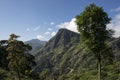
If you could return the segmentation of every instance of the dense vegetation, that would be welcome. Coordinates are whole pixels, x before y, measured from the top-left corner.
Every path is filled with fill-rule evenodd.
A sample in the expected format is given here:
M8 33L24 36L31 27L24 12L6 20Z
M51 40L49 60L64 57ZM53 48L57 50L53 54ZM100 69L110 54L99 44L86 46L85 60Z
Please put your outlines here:
M97 60L98 59L94 58L94 55L90 53L90 51L81 43L79 39L80 39L79 34L75 33L65 29L60 29L56 35L49 41L43 49L40 49L40 51L36 53L36 60L38 65L36 66L35 71L36 71L40 72L40 76L42 79L43 80L53 80L51 79L56 78L59 80L97 80ZM113 59L113 63L110 62L106 60L104 60L100 63L102 63L102 67L101 76L102 80L119 80L120 76L120 66L119 68L120 60L120 38L113 38L111 39L106 41L108 47L113 51L114 55ZM53 45L54 44L56 45ZM58 47L55 47L56 46Z
M0 80L97 80L98 78L98 64L102 66L99 67L101 76L101 80L120 80L120 37L118 38L113 38L111 32L111 30L106 30L106 24L109 23L110 17L109 19L106 13L103 16L103 9L92 4L86 8L86 10L77 17L77 23L79 27L79 28L80 34L70 31L66 29L60 29L57 34L46 43L46 45L39 49L38 48L34 50L33 55L29 54L30 50L34 47L34 41L31 46L27 44L22 41L17 40L18 36L14 34L11 34L9 39L7 40L1 40L0 43ZM83 31L84 32L88 34L82 34L81 31ZM82 28L80 29L84 24L86 26ZM96 16L95 15L96 13L100 14ZM92 15L91 12L95 12ZM83 15L85 15L83 21ZM89 28L90 29L83 29L85 28ZM35 45L37 44L35 41ZM101 58L100 62L99 58ZM100 20L97 19L100 18ZM96 43L93 42L96 41ZM96 19L94 20L91 19ZM104 21L101 20L103 19ZM87 33L86 30L88 31ZM90 33L93 32L92 34Z
M84 10L81 14L76 17L76 21L78 28L79 33L80 31L81 41L86 47L87 47L97 60L98 64L98 80L101 80L101 66L102 66L101 64L102 60L108 60L112 61L113 55L111 49L107 47L109 46L106 45L106 40L110 39L111 37L112 39L112 33L113 31L106 28L108 27L106 27L108 23L110 23L111 18L109 18L106 12L105 13L102 7L99 7L94 4L89 4L91 5L87 7L86 6L85 11Z
M33 53L37 51L37 50L42 48L46 43L46 41L42 41L37 39L31 39L33 40L26 41L23 43L28 44L32 47L32 50L28 53L33 54L35 54Z
M24 80L24 78L30 80L28 79L37 78L32 76L33 75L32 71L32 67L36 65L34 56L29 54L29 50L33 49L32 48L32 47L26 44L23 43L25 42L19 41L16 39L20 36L16 36L15 34L11 34L9 39L7 40L1 40L0 43L0 73L1 71L0 76L0 80L15 80L13 79L18 80Z

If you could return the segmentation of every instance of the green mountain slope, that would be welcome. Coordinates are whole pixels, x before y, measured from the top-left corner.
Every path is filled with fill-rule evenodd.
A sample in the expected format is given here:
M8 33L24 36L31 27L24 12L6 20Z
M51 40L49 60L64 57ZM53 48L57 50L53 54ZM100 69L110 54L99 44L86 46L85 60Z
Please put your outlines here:
M41 77L46 76L48 77L44 79L48 80L47 79L49 76L49 80L53 78L57 78L59 80L96 80L97 78L97 62L93 55L80 43L80 38L78 33L75 33L71 31L64 29L60 29L56 35L51 39L49 41L44 47L37 52L36 53L36 60L38 64L35 68L34 70L41 73ZM103 64L102 69L103 70L102 73L103 80L115 80L119 79L119 73L116 71L120 70L120 68L116 65L119 65L120 63L120 43L120 38L115 38L117 39L112 39L108 41L107 40L108 45L112 48L113 51L115 56L114 63L112 64L107 64L109 65ZM105 62L104 60L103 63ZM117 68L114 68L115 67Z
M31 39L33 40L26 41L25 44L30 44L28 45L32 46L32 50L29 52L34 55L34 52L42 48L46 43L46 41L41 41L37 39Z

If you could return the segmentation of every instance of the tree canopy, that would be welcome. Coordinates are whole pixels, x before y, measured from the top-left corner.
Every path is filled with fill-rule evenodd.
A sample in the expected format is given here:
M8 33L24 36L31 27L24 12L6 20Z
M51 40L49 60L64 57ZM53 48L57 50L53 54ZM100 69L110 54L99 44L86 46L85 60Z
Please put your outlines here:
M11 34L9 39L8 40L4 40L0 41L0 62L3 67L4 67L6 66L9 70L14 71L18 74L18 76L19 80L21 80L21 75L25 75L28 76L28 71L30 75L31 72L32 70L32 67L36 65L35 58L33 55L29 54L29 50L30 50L33 48L27 44L26 44L23 42L16 39L20 36L14 35L16 34Z
M101 65L101 61L102 57L104 59L108 57L110 57L108 58L112 57L112 55L108 48L106 44L106 40L111 38L113 33L113 31L108 29L107 29L106 25L109 23L110 23L111 18L109 18L107 13L104 11L102 7L97 6L94 4L90 4L90 5L85 8L85 9L80 15L76 16L76 22L78 30L80 33L80 35L82 43L84 43L87 48L93 53L95 57L98 61L99 71L99 79L100 77L100 71Z

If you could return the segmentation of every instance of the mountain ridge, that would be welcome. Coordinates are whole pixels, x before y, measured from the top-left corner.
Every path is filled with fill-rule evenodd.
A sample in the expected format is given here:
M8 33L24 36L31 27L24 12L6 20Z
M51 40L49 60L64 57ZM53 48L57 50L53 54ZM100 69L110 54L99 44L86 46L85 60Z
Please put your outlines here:
M26 44L29 44L32 48L33 49L29 52L34 55L34 52L37 51L37 50L42 48L47 42L46 41L42 41L38 39L32 39L28 41L23 42Z
M55 36L50 39L43 48L44 49L40 50L39 54L43 53L43 54L47 52L51 52L55 49L56 49L60 46L66 46L73 43L79 42L80 38L79 34L66 29L60 29ZM36 56L38 56L37 54Z
M58 80L87 80L86 76L93 76L89 79L92 80L96 80L97 72L97 61L93 54L91 54L89 50L80 42L80 37L78 33L75 33L66 29L60 29L56 35L48 41L46 45L36 53L35 58L36 56L36 61L38 65L35 67L34 71L39 72L41 74L42 74L47 71L49 74L49 76L56 76L57 73L58 77ZM120 38L114 38L112 39L107 41L107 45L113 50L115 57L117 61L118 64L120 60ZM112 64L104 67L104 71L106 69L107 73L103 73L106 74L108 76L108 74L110 74L114 75L114 72L120 68L113 69L116 64ZM106 79L107 77L106 78L105 76L105 80L117 80L115 79ZM112 67L110 68L106 68L110 66ZM110 69L113 68L111 69L115 71L108 70ZM116 74L117 76L117 73Z

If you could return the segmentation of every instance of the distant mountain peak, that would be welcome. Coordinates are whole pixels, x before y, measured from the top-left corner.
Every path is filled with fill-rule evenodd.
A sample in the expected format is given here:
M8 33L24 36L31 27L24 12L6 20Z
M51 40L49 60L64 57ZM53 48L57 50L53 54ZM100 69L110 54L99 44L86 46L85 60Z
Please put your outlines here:
M42 41L38 39L31 39L33 40L26 41L25 44L29 44L32 48L32 51L29 53L33 54L34 52L35 51L36 51L42 48L46 43L46 41Z
M42 40L36 39L30 39L33 40L40 41Z
M42 41L38 39L31 39L31 40L24 42L27 43L37 43L41 44L42 43L46 43L46 41Z

